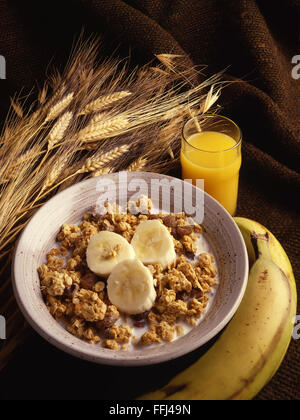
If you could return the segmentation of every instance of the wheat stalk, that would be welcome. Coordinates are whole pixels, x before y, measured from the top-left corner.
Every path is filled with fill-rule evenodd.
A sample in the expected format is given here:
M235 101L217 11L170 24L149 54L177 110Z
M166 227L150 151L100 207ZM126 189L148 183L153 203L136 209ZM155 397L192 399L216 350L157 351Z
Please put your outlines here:
M201 113L204 114L209 111L218 100L220 96L221 90L222 89L218 89L215 93L215 87L216 86L212 85L208 93L205 101L202 107L201 108Z
M106 167L107 168L103 168L95 171L91 173L91 177L96 177L113 172L114 168Z
M38 94L38 100L41 105L43 105L45 103L48 91L48 85L45 83L42 89Z
M76 137L78 141L85 142L93 142L97 140L105 139L111 137L116 136L124 130L129 124L128 120L122 116L118 116L111 119L106 121L106 120L98 122L94 122L90 123L87 127L79 131L78 136Z
M62 156L60 159L56 160L53 164L52 169L48 175L47 176L41 189L40 193L38 197L46 190L53 186L57 180L58 180L60 175L63 171L70 157L66 156Z
M163 63L166 68L172 70L173 72L176 68L176 64L174 62L177 58L181 58L182 57L181 55L171 54L156 54L157 59Z
M136 171L141 171L145 168L147 163L147 159L140 157L128 166L127 171L138 172Z
M94 172L102 168L126 153L129 149L129 145L124 145L115 148L108 152L104 154L97 157L88 158L85 163L76 173L77 174L92 172Z
M117 92L100 97L91 102L84 107L79 114L80 115L84 115L101 111L106 108L110 106L121 99L122 99L132 94L128 91L120 91L122 92Z
M99 145L96 141L95 143L87 143L78 147L76 150L77 151L89 151L97 149Z
M69 106L72 101L74 96L74 92L72 92L70 93L64 97L54 105L50 108L49 112L45 120L45 122L51 121L55 119Z
M56 123L52 128L49 134L48 145L48 149L50 149L61 140L62 140L65 133L68 127L73 116L73 112L67 112L61 116Z
M23 110L19 103L15 102L12 98L11 101L11 105L13 109L19 118L23 118Z
M96 125L98 123L106 121L107 122L112 118L111 114L107 112L102 112L93 116L89 123L91 125Z

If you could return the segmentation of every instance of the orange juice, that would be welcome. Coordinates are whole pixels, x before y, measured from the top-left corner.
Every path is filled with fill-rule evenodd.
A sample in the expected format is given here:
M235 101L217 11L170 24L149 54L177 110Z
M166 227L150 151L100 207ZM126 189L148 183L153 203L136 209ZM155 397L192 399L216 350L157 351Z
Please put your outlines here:
M221 203L228 211L233 216L236 210L238 190L239 172L241 165L241 152L240 145L231 137L225 133L213 131L204 131L193 134L186 139L182 139L183 142L181 154L182 174L182 179L191 179L195 182L196 179L204 179L204 187L205 191Z

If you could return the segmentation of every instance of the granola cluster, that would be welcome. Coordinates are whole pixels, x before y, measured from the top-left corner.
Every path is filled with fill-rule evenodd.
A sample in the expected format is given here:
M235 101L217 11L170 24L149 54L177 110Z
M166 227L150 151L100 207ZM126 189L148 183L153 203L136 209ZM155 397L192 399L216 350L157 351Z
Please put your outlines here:
M207 253L197 254L197 238L202 231L201 227L188 218L185 213L173 214L151 214L152 200L143 197L135 203L129 201L127 212L120 213L115 205L106 204L104 212L86 214L79 226L63 224L57 238L60 246L48 252L46 264L38 268L42 291L48 310L56 320L63 320L70 333L92 344L99 343L106 348L116 350L125 350L130 342L136 345L147 346L157 343L168 342L185 333L185 325L195 326L209 303L209 294L217 283L216 278L217 272L213 256ZM106 279L99 277L90 271L86 262L86 250L91 236L103 230L114 232L121 235L130 243L138 224L142 221L157 219L167 227L173 237L177 258L176 262L165 269L159 264L147 265L154 278L157 295L156 302L151 310L142 314L129 316L121 313L109 300L106 289ZM135 329L145 328L145 332L138 339L133 335Z

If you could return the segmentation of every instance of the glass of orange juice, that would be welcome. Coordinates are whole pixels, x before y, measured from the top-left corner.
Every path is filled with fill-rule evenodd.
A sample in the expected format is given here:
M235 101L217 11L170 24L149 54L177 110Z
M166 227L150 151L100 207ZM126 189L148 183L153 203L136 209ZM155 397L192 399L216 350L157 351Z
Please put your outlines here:
M241 150L242 138L241 131L237 125L231 120L223 116L215 115L205 115L193 118L187 121L183 127L182 136L181 158L182 172L182 178L192 180L195 185L197 179L204 179L204 190L222 204L233 217L236 211L238 193L239 173L241 165Z

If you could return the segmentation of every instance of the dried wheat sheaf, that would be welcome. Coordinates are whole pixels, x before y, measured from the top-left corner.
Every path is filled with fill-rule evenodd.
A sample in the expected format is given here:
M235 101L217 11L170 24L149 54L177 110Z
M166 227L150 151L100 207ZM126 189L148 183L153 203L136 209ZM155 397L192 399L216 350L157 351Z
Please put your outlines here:
M165 54L156 56L157 65L149 64L131 71L128 62L110 58L98 62L99 46L97 42L82 42L73 53L63 74L55 73L45 84L37 96L37 101L28 108L17 99L12 100L12 105L0 138L0 277L0 314L6 316L8 339L0 343L0 370L5 365L15 349L21 344L28 331L26 324L17 309L11 292L10 273L10 261L15 240L37 208L41 206L51 195L85 178L121 170L136 171L147 171L168 173L178 165L180 146L180 133L184 119L206 113L217 101L222 86L221 73L199 83L199 72L194 68L185 68L181 57Z

